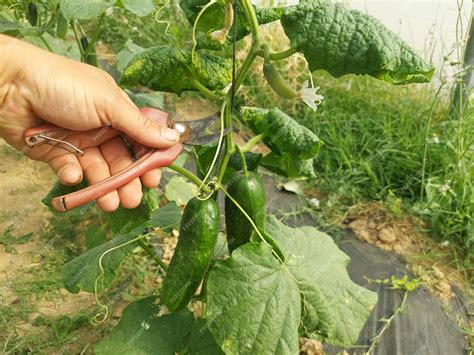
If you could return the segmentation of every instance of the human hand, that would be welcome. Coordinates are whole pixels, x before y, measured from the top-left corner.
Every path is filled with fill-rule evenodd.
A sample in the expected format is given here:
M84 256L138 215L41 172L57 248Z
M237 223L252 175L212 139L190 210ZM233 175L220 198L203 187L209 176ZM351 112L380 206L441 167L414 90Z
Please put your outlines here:
M148 147L159 148L167 148L177 143L179 138L178 132L163 125L168 114L151 108L139 111L123 90L118 87L111 76L98 68L56 55L18 40L0 34L0 69L0 136L17 149L22 150L28 157L48 163L58 176L60 182L66 185L76 185L86 176L90 184L94 184L114 174L132 163L132 158L120 134L125 133L135 146L142 144ZM126 208L134 208L140 203L142 195L141 185L156 187L159 183L161 176L160 170L156 168L117 190L98 199L97 203L104 211L114 211L120 204ZM64 139L84 151L84 157L78 157L60 148L43 145L28 150L22 137L26 129L43 125L48 123L75 131Z

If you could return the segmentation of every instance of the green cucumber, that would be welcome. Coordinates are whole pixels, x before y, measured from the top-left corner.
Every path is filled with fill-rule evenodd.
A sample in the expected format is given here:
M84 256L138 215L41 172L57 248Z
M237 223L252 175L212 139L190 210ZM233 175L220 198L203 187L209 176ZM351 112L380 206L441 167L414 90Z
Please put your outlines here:
M244 173L239 171L234 174L227 185L227 191L232 198L240 205L253 221L260 230L264 230L265 216L266 196L264 186L259 175L253 172ZM253 235L257 233L247 218L230 198L226 196L225 203L225 210L226 230L228 246L230 252L242 245L248 243Z
M31 26L38 26L38 11L36 6L34 3L30 2L27 7L27 19Z
M266 79L271 88L279 95L284 98L289 99L295 99L296 95L295 91L289 86L271 62L264 62L263 68L263 72Z
M165 305L170 312L176 311L186 307L198 288L207 270L213 255L214 248L216 244L219 229L220 215L217 203L214 199L210 198L203 201L195 197L189 201L184 210L182 218L178 242L173 256L164 280L161 295L161 303Z

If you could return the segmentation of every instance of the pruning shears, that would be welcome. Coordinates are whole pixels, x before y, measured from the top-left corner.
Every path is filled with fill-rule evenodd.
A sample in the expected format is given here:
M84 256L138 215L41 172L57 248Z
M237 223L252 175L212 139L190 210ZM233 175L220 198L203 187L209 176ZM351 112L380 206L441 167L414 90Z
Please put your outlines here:
M54 209L60 212L64 212L83 205L99 198L125 185L150 170L170 165L183 148L182 144L177 144L169 148L163 149L146 148L133 163L116 174L98 183L72 193L53 198L51 202ZM230 129L223 130L217 123L221 113L217 112L210 116L200 119L189 121L176 121L171 119L167 119L167 126L177 130L180 134L179 142L185 145L204 145L218 140L220 136L228 133ZM73 131L52 125L46 125L25 130L24 139L27 146L33 149L43 144L48 144L65 150L81 157L85 153L80 149L64 139Z

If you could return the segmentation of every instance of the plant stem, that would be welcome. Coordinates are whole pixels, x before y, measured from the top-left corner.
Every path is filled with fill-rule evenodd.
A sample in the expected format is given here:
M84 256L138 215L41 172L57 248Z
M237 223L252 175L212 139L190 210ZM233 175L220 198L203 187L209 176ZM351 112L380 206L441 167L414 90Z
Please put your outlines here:
M235 95L238 91L241 85L252 65L256 57L261 50L259 42L258 23L254 9L248 0L240 0L244 8L247 18L251 25L252 39L252 44L244 62L240 68L236 77L233 90L229 90L227 97L227 102L232 102L232 93ZM220 184L224 175L229 159L235 148L232 141L232 134L227 134L225 142L225 152L218 171L218 184ZM231 127L231 108L226 104L224 115L224 128Z
M212 101L218 102L222 102L222 98L218 95L210 90L201 83L190 74L191 80L191 82L195 88L199 91L205 96Z
M269 59L272 60L281 60L291 56L292 55L297 52L295 48L294 48L291 47L286 50L279 52L270 53L269 55Z
M41 36L39 36L40 39L46 47L50 52L54 53L53 49L52 48L48 42L44 37L42 34Z
M243 6L248 20L249 20L251 27L252 39L253 43L258 44L259 39L258 22L254 9L249 0L242 0L241 2ZM259 47L257 46L252 46L255 47Z
M265 134L262 133L253 137L249 140L247 142L244 146L241 147L241 151L244 153L249 151L258 143L262 141L265 135Z
M100 33L100 31L103 21L105 17L105 11L100 17L98 21L98 23L92 36L91 40L88 45L84 52L84 57L87 57L88 53L89 55L90 53L94 47L94 45L96 42Z
M229 161L230 157L233 152L234 147L231 132L225 136L225 153L223 159L222 159L218 169L218 183L220 184L222 180ZM231 127L231 114L229 105L226 105L223 107L224 111L224 128Z
M155 252L147 243L140 239L137 242L143 250L147 252L159 265L163 268L165 272L168 270L168 266L157 256Z
M247 177L248 173L248 169L247 166L246 159L242 150L239 145L236 144L235 147L241 159L242 165L242 170L245 176L246 175Z
M176 172L181 174L186 177L194 183L199 186L201 186L203 183L201 179L200 179L194 174L190 171L185 168L179 166L174 164L172 164L166 167ZM205 186L202 187L205 189Z
M84 51L82 47L82 45L80 41L79 33L77 28L77 24L75 20L72 20L71 22L71 26L73 30L74 34L77 44L79 50L81 55L81 61L84 62L85 60Z

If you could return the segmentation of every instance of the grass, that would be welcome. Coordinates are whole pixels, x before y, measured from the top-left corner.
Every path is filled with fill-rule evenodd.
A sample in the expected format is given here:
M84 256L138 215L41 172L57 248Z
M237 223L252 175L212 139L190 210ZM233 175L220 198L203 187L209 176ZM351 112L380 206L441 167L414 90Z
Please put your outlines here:
M315 161L315 167L319 177L312 183L328 195L325 207L331 210L337 209L342 211L364 200L377 200L390 203L400 201L398 208L406 209L428 221L431 234L440 241L448 240L456 246L470 265L474 256L474 225L472 220L474 213L474 111L465 112L458 120L449 116L449 109L451 85L443 84L439 91L434 85L393 86L372 78L349 75L337 79L324 72L313 72L315 86L321 86L320 93L326 97L323 103L315 113L302 103L282 99L267 86L261 71L261 63L257 63L247 82L240 100L249 105L280 108L317 134L325 143ZM279 65L289 84L297 90L303 81L310 77L304 60L296 54ZM289 44L279 36L280 26L272 25L266 27L265 35L278 51L287 48Z

